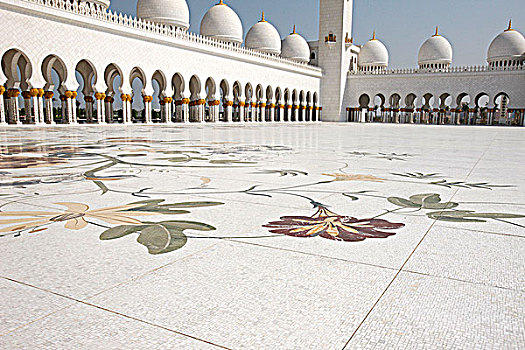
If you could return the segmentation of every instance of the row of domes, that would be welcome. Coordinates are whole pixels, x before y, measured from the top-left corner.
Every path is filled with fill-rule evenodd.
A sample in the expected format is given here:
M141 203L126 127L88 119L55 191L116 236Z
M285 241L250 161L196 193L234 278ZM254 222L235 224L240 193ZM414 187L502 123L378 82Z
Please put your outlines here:
M249 30L244 41L245 47L261 52L276 55L280 55L285 58L304 63L309 62L310 54L310 49L305 39L294 31L282 41L277 29L271 24L265 20L263 12L262 19ZM243 41L243 28L240 18L233 9L232 9L221 0L218 4L210 8L204 16L200 25L200 34L217 40L240 45ZM137 17L150 21L174 26L184 29L188 29L190 25L189 20L189 9L185 0L138 0L137 7Z
M488 50L487 60L490 65L500 62L522 62L525 58L525 37L519 32L513 29L510 21L508 29L498 35L491 43ZM436 33L422 44L418 56L418 64L421 68L430 67L437 67L437 68L449 66L452 62L453 54L452 46L446 38L439 34L437 27ZM376 39L374 34L373 38L362 47L358 57L358 63L359 67L364 68L371 67L377 69L388 67L389 55L388 51L383 43Z

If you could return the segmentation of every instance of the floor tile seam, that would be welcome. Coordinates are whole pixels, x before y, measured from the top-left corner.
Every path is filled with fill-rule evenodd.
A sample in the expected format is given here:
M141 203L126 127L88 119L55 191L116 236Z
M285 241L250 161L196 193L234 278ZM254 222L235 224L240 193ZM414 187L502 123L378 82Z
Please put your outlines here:
M338 261L348 263L383 269L393 271L397 271L397 268L369 263L356 261L335 257L330 256L311 253L297 250L279 247L271 246L263 244L243 241L238 239L226 239L230 242L237 243L255 246L268 249L277 250L308 256L330 260Z
M88 296L81 300L90 300L105 293L125 285L136 282L145 277L156 272L180 262L188 259L196 255L200 254L213 248L221 243L221 241L217 241L204 248L184 256L171 261L163 265L157 267L151 270L145 272L140 275L114 285L96 293Z
M498 136L499 132L499 131L495 133L492 139L488 145L486 147L482 154L469 172L466 176L465 180L467 180L474 171L475 169L479 164L485 156L490 149L491 149L493 144L496 140Z
M47 318L62 311L70 308L74 306L76 304L71 304L71 305L64 307L59 308L45 315L40 316L14 328L10 330L9 330L5 333L0 334L0 338L3 337L7 336L19 330L39 321ZM31 287L27 285L15 280L2 276L1 278L14 283L18 283L27 287ZM38 289L41 291L45 293L51 294L55 295L54 294L45 290Z
M189 338L212 345L219 348L231 350L229 348L188 334L187 334L158 324L129 315L107 308L82 300L78 299L42 288L35 286L31 284L19 281L5 277L1 277L15 283L22 285L55 295L71 301L101 310L115 315L124 318L145 324L157 328L162 329L181 336ZM76 304L70 306L62 309L68 309ZM55 313L62 310L58 310L53 313Z
M525 289L516 289L490 284L480 282L472 281L456 278L449 277L445 276L422 272L411 270L403 270L402 273L416 274L417 275L434 278L441 279L449 280L451 281L480 286L487 287L504 290L512 292L525 293Z
M375 308L380 302L392 285L397 278L401 273L408 262L425 239L436 223L438 219L435 219L431 224L425 233L416 245L412 251L402 265L398 270L392 279L387 285L378 298L358 325L342 349L343 350L347 350L348 346L357 333L361 328L371 314ZM457 188L456 193L460 190ZM454 193L451 198L452 200Z
M436 224L435 227L438 228L445 228L452 229L460 231L467 231L475 233L480 233L489 235L493 235L509 237L524 239L525 239L525 236L520 235L503 233L491 231L482 230L465 228L461 228L440 224Z
M461 201L457 203L464 204L477 204L484 205L482 204L489 205L497 205L516 206L525 206L525 203L514 203L496 202L492 202L494 203L488 202L484 202L466 201Z
M176 259L168 263L146 272L138 276L128 280L122 282L105 289L87 297L83 298L83 300L89 300L94 298L104 293L117 288L123 285L134 282L144 277L149 274L154 273L159 270L166 267L170 266L174 264L192 256L203 252L212 248L221 242L217 242L207 247L188 255L181 258ZM56 295L62 296L76 300L81 300L70 296L64 295L60 293L30 284L26 282L21 281L5 276L0 276L0 277L10 281L35 288L44 292L50 293ZM52 313L48 315L52 315Z

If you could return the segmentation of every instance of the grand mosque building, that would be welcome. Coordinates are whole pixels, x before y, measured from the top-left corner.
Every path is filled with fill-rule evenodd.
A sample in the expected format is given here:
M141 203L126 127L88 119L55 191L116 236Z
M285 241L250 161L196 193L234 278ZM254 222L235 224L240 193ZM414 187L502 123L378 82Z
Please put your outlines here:
M245 32L238 15L222 0L205 13L200 24L200 34L189 33L189 9L185 0L138 0L136 18L109 10L110 0L0 0L0 25L3 35L0 44L0 124L67 124L198 123L347 122L433 123L437 124L524 125L525 95L525 37L509 25L490 42L485 66L453 67L453 50L447 39L437 29L420 47L417 67L392 70L388 68L389 54L379 35L373 34L371 40L361 45L354 43L352 35L353 4L352 0L320 0L319 41L307 42L290 22L291 34L283 38L263 13L260 20Z

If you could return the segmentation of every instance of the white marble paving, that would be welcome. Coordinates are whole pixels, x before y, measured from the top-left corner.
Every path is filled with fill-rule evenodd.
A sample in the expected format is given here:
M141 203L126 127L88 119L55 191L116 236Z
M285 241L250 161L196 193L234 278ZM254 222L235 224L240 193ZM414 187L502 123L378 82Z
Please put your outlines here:
M524 129L411 125L342 124L278 125L95 126L13 127L0 129L0 290L4 300L1 307L0 347L8 349L206 349L210 348L255 349L415 349L515 349L525 347L523 297L524 290L525 184L523 176L525 140ZM319 236L304 238L269 232L264 226L285 219L293 223L311 221L318 208L325 208L335 214L323 214L312 227L325 228L334 220L357 236L369 232L351 220L367 219L376 231L395 233L387 238L368 238L359 242L334 241ZM111 227L113 240L100 240L100 235ZM382 230L380 220L402 225ZM158 200L141 208L132 202ZM67 212L63 203L83 203L75 206ZM130 233L118 239L116 229Z

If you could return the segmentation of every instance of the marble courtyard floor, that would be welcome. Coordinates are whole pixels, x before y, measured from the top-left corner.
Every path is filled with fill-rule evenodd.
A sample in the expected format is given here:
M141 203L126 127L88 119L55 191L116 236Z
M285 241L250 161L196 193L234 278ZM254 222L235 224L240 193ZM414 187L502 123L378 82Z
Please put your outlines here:
M275 125L106 126L50 127L10 127L0 129L0 293L2 300L0 319L0 349L525 349L525 128L337 124Z

